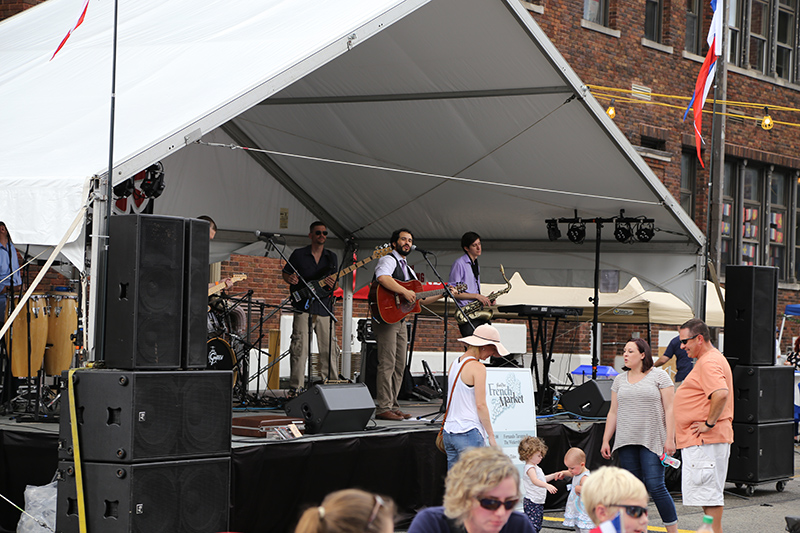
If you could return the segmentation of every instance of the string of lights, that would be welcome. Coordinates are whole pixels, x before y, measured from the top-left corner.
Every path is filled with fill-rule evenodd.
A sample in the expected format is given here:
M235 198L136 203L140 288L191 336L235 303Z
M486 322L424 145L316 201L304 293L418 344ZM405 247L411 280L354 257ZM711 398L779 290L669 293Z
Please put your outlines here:
M632 89L625 89L594 85L587 85L593 95L598 101L609 102L607 113L611 119L615 118L617 112L616 105L618 103L664 107L684 111L690 97L685 96L645 92ZM728 100L718 100L717 103L733 107L749 109L761 109L764 113L756 116L733 112L716 112L721 115L742 120L753 121L767 131L776 125L792 127L800 127L800 123L774 120L769 113L777 111L795 113L800 113L800 108L763 103ZM659 101L652 101L653 98L671 99L687 103L682 104ZM704 108L702 113L713 114L713 110ZM647 97L647 99L640 98L643 96Z

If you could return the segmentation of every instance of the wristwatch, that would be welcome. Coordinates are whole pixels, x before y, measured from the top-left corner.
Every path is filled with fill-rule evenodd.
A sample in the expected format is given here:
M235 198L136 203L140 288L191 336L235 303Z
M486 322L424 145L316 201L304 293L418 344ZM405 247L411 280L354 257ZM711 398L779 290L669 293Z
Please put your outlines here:
M709 428L713 428L715 426L715 422L714 424L709 424L708 420L704 421L705 425Z

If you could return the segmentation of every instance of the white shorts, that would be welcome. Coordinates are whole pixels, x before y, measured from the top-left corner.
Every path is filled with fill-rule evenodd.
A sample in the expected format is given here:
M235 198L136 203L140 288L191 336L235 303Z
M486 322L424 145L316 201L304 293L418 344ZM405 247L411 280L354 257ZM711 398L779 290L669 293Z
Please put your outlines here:
M724 506L723 492L727 473L730 450L730 443L716 443L689 447L681 449L682 471L682 504L690 506Z

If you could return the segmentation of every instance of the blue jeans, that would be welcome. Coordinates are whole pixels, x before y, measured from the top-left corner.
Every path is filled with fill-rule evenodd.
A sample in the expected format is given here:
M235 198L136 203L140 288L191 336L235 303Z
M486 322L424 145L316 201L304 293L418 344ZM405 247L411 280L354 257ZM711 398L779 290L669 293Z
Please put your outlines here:
M621 467L631 472L644 483L648 492L653 499L665 526L677 523L677 515L674 502L666 487L664 478L665 468L656 454L643 446L637 445L629 445L618 449L617 452Z
M446 431L443 432L443 439L447 457L448 471L457 462L461 453L468 448L485 446L485 441L483 436L478 429L472 429L463 433L450 433Z

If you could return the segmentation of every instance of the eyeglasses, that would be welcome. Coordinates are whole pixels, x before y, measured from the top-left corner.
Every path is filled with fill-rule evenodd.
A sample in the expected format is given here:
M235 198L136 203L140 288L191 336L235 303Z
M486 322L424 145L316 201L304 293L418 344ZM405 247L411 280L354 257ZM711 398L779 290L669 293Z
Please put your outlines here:
M619 507L624 509L627 515L633 518L639 518L643 515L647 515L648 511L646 507L639 506L635 505L628 505L610 504L609 507Z
M492 511L496 511L501 505L507 510L511 510L516 507L520 499L511 499L503 501L491 498L479 498L478 501L481 507L488 510Z
M317 231L313 232L317 235L323 235L327 236L328 235L328 231L315 230Z
M369 528L370 525L374 522L381 507L385 506L385 502L380 495L375 494L374 496L375 500L375 504L373 508L368 521L366 525L365 530Z
M683 345L687 344L690 340L694 339L700 335L701 334L697 334L693 336L686 339L680 339L680 343Z

